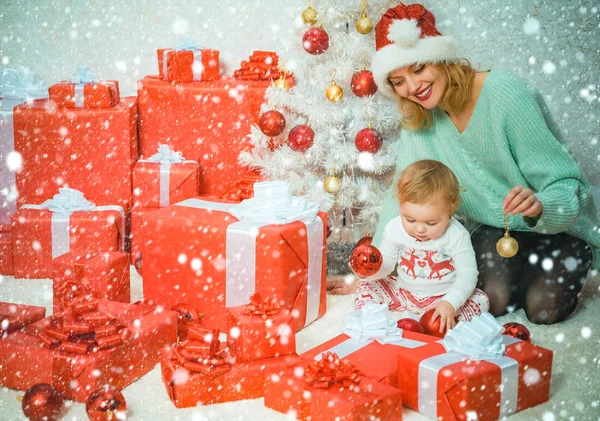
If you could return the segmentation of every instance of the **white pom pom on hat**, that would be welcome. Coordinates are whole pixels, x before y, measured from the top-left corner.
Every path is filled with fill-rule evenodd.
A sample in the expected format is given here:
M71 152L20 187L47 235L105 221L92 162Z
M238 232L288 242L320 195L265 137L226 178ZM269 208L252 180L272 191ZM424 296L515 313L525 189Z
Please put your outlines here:
M416 20L409 19L405 19L401 20L394 20L388 30L387 39L398 45L406 48L414 46L420 38L421 34L421 31Z

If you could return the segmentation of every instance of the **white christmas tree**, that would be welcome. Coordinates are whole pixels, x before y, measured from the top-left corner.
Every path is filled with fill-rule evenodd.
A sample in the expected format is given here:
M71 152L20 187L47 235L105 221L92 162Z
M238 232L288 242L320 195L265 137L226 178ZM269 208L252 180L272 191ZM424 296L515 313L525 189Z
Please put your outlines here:
M285 116L285 127L279 135L273 137L269 129L276 131L282 130L281 122L271 119L253 127L250 137L255 149L239 156L242 164L258 168L267 179L289 181L295 195L304 197L319 204L321 210L339 214L347 210L357 219L351 222L359 224L361 232L353 234L359 237L366 231L372 232L393 172L399 134L399 116L396 104L377 93L371 95L376 87L369 70L372 56L375 50L375 33L373 26L387 9L398 2L331 0L311 1L298 20L297 48L287 53L281 66L294 75L295 86L286 90L284 81L280 80L267 90L267 101L262 108L263 116L274 110ZM311 128L315 139L310 139Z

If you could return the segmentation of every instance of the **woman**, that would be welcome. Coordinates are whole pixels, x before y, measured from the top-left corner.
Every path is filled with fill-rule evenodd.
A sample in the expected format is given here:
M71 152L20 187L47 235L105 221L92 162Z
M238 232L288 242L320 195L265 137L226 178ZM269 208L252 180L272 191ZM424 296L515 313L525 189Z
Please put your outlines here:
M576 307L578 295L596 255L594 268L598 270L600 239L596 212L590 196L590 185L575 161L562 145L560 132L552 119L541 95L518 77L500 71L476 72L466 60L458 58L455 40L436 31L434 15L418 3L407 6L401 4L386 12L376 27L376 52L373 59L372 70L380 91L398 101L404 128L398 152L396 174L415 161L425 159L439 160L452 169L461 183L463 204L458 213L472 233L472 240L478 261L478 285L490 298L491 312L498 316L522 306L531 322L544 324L556 323L568 317ZM513 258L502 258L496 251L496 242L504 235L504 213L508 214L510 233L519 243L519 253ZM382 231L390 219L399 214L398 201L389 192L386 198L374 240L375 245L379 244Z

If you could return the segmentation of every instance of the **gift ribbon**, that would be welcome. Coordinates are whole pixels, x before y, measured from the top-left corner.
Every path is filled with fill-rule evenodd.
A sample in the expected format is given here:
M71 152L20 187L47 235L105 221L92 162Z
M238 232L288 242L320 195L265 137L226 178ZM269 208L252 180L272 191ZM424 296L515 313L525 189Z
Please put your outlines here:
M308 269L306 326L318 317L320 298L321 275L322 271L323 221L317 216L318 206L289 196L289 186L276 182L254 183L255 198L245 200L238 205L193 199L188 199L174 205L214 211L228 212L240 220L228 225L226 233L226 307L237 306L247 304L256 287L256 237L260 228L269 225L290 223L296 221L303 222L306 228L308 246Z
M322 359L312 362L306 369L304 373L304 380L313 387L318 388L329 388L333 386L340 386L347 387L360 383L360 374L353 364L349 362L341 360L339 356L333 353L325 353Z
M116 91L117 88L115 82L105 81L100 81L90 70L88 66L78 66L76 73L72 77L70 81L63 81L58 83L63 84L74 84L74 106L77 108L83 108L85 98L84 91L85 85L94 83L106 86Z
M172 49L165 49L163 52L163 71L164 79L167 80L168 70L168 63L167 61L169 52L180 51L191 51L193 54L193 63L192 67L193 77L192 81L198 81L202 80L203 65L202 64L202 50L189 40L182 40L176 48Z
M118 211L121 217L120 246L121 252L124 245L122 239L125 232L125 216L124 209L119 205L96 206L85 198L82 192L71 188L59 188L59 193L55 195L53 199L46 200L42 205L25 204L20 208L39 210L48 210L52 212L51 225L52 249L52 257L53 259L70 251L70 217L73 212L84 211Z
M157 153L146 159L139 160L138 162L145 162L158 163L160 164L159 187L160 194L159 199L160 203L160 207L167 207L170 203L170 169L172 164L177 163L181 163L186 164L191 163L198 165L197 161L189 160L185 160L181 152L170 149L168 145L163 144L159 144L158 151Z
M268 297L263 300L259 292L255 292L250 298L250 303L246 305L243 311L244 314L255 316L268 316L280 312L281 308L277 305L276 300Z
M190 371L202 373L208 375L217 375L231 370L231 362L232 358L228 348L220 349L219 330L211 331L207 330L200 340L193 340L189 339L181 344L174 347L171 356L171 361Z

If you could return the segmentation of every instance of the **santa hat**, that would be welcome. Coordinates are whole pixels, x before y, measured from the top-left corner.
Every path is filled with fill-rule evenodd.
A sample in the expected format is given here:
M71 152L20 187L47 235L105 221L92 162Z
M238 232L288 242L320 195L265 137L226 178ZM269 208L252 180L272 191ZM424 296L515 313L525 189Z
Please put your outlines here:
M386 12L376 26L376 52L373 57L372 64L372 72L379 91L388 96L395 97L393 88L387 80L389 73L399 68L416 63L435 63L443 61L458 60L458 46L454 38L442 35L436 28L434 15L420 4L414 4L408 5L400 4Z

